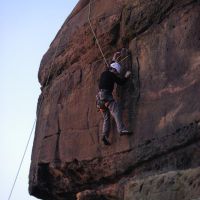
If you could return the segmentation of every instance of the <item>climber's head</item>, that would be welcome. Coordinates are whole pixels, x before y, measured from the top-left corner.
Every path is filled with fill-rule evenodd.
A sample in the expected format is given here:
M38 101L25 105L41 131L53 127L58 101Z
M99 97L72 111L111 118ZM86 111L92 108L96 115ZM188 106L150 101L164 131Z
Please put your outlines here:
M110 66L111 70L112 71L118 73L122 72L121 71L121 65L118 63L117 62L113 62L113 64L112 62Z

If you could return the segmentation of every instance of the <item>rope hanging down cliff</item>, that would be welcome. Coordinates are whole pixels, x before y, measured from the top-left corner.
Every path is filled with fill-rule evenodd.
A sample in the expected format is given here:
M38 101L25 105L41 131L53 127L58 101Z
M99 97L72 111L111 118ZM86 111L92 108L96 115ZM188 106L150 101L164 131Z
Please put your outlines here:
M91 4L92 4L91 0L90 0L89 5L88 20L91 31L94 37L98 47L101 53L105 63L108 68L110 67L107 61L102 49L98 39L96 35L93 27L91 21ZM121 60L118 62L120 63L125 60L129 57L129 55L125 57Z
M37 116L36 116L30 133L29 136L24 152L16 175L10 192L9 195L8 200L10 200L13 191L16 184L16 182L18 178L22 165L27 151L33 131L35 128L36 123L37 119ZM98 39L96 35L92 26L91 19L90 20L91 12L91 0L90 0L89 5L88 19L89 25L91 29L92 33L94 36L99 49L101 53L105 63L108 68L109 66L109 65L103 52ZM50 67L49 72L47 76L47 79L44 85L45 88L48 85L50 78L51 73L55 60L58 49L60 45L61 36L60 39L57 46L56 47ZM38 114L40 111L44 96L42 95L40 102L38 106ZM63 29L60 34L61 35L62 35L63 31ZM39 149L38 157L39 157L40 151ZM124 61L128 56L123 59ZM123 60L119 61L122 62L122 61Z
M91 0L90 0L89 5L88 20L91 30L94 36L99 49L101 53L105 63L108 68L109 66L109 65L106 59L101 47L98 39L96 35L92 26L90 17L91 13Z
M28 140L22 157L20 164L18 168L17 173L14 180L11 190L9 194L8 200L10 200L11 197L19 175L24 159L27 152L28 147L30 142L31 136L32 138L33 131L35 128L36 123L37 119L37 115L32 126L31 132L30 132ZM88 21L93 34L95 38L97 44L99 48L104 60L106 65L109 66L107 61L102 50L97 37L92 26L90 18L91 12L91 0L90 0L89 5ZM57 46L56 47L50 67L49 72L47 76L47 79L44 85L45 88L48 85L50 78L51 73L55 60L58 49L60 45L61 37L60 38L60 39ZM38 114L40 111L44 96L42 95L40 102L38 106ZM63 29L60 34L61 35L62 35L64 29ZM40 153L40 151L38 154L38 158Z
M11 197L19 175L24 159L27 152L28 147L30 142L30 140L32 136L33 131L35 128L37 119L37 115L32 126L31 132L30 132L28 140L22 157L20 164L18 168L17 173L14 180L11 190L9 194L8 200L10 200ZM49 72L47 76L47 79L44 85L45 88L48 84L50 79L50 75L55 61L56 56L58 49L58 48L60 44L61 36L57 46L56 47L50 67ZM37 113L41 112L40 111L44 96L42 95L40 102L38 106ZM63 31L63 29L60 34L62 35ZM38 158L40 153L39 151Z

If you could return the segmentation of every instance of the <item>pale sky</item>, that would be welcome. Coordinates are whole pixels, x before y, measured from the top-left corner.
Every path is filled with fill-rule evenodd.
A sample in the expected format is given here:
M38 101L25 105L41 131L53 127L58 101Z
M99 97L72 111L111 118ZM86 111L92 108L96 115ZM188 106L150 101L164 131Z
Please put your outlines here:
M34 0L30 1L24 0L0 0L0 93L0 135L0 198L2 200L7 200L23 154L35 117L37 100L40 93L40 86L37 79L37 75L41 59L60 28L69 14L79 0ZM37 199L28 195L28 178L33 140L33 136L32 138L11 198L13 200L31 200Z

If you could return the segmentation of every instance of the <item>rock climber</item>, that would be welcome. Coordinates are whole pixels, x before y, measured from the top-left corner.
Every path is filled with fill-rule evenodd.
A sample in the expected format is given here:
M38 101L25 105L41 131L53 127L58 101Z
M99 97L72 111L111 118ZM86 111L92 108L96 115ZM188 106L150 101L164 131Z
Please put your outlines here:
M110 114L112 115L116 123L118 132L120 133L120 136L130 134L131 132L126 129L124 124L122 120L122 113L121 113L119 104L114 100L112 93L113 92L115 83L119 85L121 85L125 84L128 78L129 78L131 74L130 70L126 72L124 78L120 78L119 76L121 71L121 65L119 64L119 60L121 56L121 52L116 52L113 57L112 61L109 68L101 74L99 84L99 91L97 97L98 99L99 97L100 102L103 102L103 109L101 109L103 117L102 139L102 140L105 145L109 145L111 144L109 140L110 124Z

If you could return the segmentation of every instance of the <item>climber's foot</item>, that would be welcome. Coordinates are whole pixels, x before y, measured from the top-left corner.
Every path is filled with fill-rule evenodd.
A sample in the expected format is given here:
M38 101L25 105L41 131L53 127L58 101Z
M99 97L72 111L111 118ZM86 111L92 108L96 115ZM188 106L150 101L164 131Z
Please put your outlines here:
M102 139L102 140L105 146L106 145L111 145L111 143L109 141L107 136L103 136Z
M120 136L129 135L133 134L132 133L132 131L129 131L125 129L120 132Z

